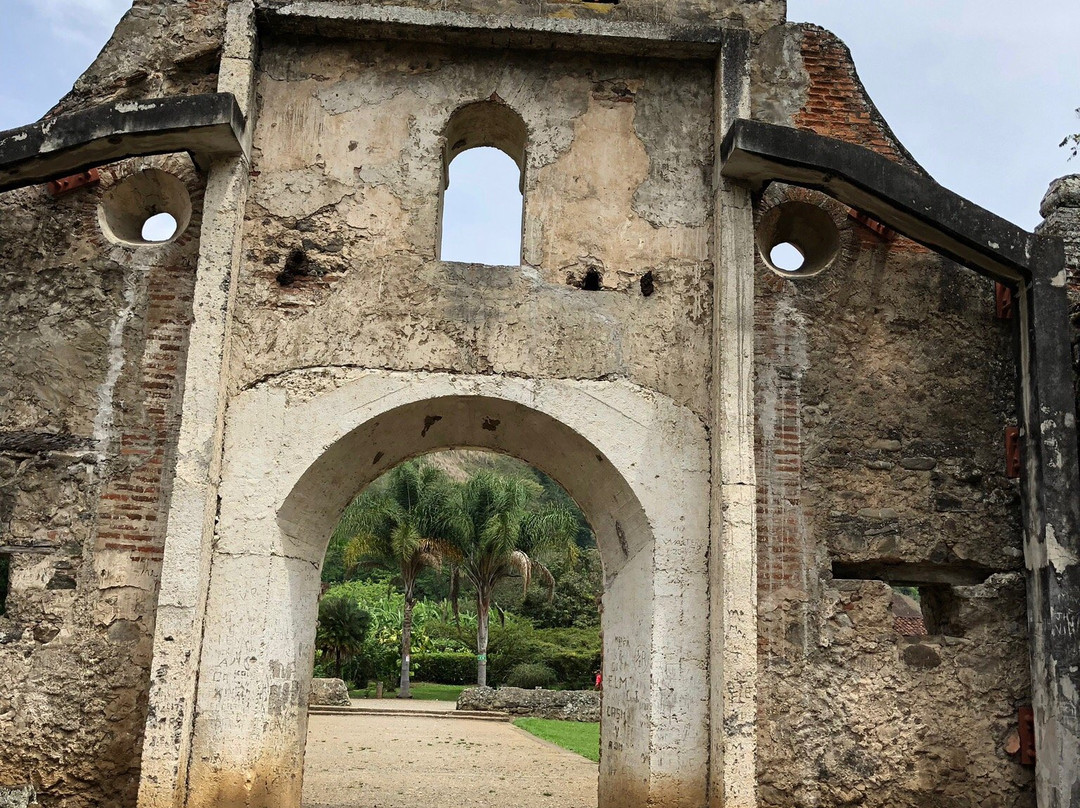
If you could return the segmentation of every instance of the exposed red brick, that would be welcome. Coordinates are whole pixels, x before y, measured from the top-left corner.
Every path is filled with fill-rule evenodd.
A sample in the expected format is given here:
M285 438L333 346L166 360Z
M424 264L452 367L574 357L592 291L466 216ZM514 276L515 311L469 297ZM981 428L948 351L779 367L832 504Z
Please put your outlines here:
M874 106L859 78L849 48L833 34L818 26L803 25L802 57L809 79L806 105L795 117L795 127L867 148L922 174L921 168L904 148ZM926 252L926 248L904 237L892 239L890 250L906 252ZM876 244L881 243L882 237L861 223L859 230Z

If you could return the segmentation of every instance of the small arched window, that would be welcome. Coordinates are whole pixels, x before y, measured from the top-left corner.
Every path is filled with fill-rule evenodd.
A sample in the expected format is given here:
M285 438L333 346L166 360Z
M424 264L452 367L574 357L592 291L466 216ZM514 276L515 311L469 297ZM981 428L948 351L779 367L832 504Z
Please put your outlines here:
M444 183L440 227L440 256L441 260L494 265L517 265L521 259L527 129L521 117L504 103L485 101L462 107L453 114L444 132Z

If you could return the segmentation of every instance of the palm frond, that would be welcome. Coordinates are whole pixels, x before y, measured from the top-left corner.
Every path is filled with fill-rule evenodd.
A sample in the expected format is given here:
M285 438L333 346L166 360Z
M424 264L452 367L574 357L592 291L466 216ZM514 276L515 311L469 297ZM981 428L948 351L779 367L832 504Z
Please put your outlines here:
M531 580L533 564L528 555L518 549L510 553L509 560L510 565L520 573L523 580L523 592L526 594Z
M551 558L559 558L568 566L576 565L581 551L576 540L579 526L576 514L565 508L553 507L530 513L527 518L523 527L526 546L536 555Z

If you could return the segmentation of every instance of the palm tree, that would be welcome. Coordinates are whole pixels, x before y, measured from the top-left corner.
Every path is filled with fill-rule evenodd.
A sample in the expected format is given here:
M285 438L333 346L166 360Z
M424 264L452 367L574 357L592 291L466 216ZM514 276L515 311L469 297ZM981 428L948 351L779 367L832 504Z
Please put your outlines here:
M347 579L361 566L385 568L399 576L405 597L401 638L401 671L398 698L410 698L410 681L411 639L416 579L425 567L440 567L444 555L454 549L443 537L442 528L453 488L442 471L421 461L408 461L391 471L384 486L371 496L358 498L344 516L352 536L343 552Z
M576 517L571 511L559 507L535 508L534 503L541 490L537 484L526 480L480 471L458 488L455 506L449 515L447 526L457 550L451 581L451 595L456 609L460 577L464 576L475 588L477 609L477 685L486 686L489 619L494 590L499 581L519 573L526 591L534 578L541 579L553 597L555 581L549 569L538 558L560 553L572 562L579 550L575 540L578 529Z
M353 601L345 598L333 597L320 601L316 641L316 647L324 654L332 655L334 662L334 671L337 678L343 678L343 665L345 657L358 653L362 647L371 623L371 616Z

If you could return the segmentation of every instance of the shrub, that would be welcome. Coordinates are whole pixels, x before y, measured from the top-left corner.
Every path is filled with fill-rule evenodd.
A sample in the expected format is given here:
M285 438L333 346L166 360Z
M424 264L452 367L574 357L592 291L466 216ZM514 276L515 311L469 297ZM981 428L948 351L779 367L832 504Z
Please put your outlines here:
M539 663L523 663L515 666L506 678L505 685L515 687L528 689L541 688L553 688L557 681L556 672L546 665Z
M593 689L595 682L595 672L601 668L601 655L599 651L592 653L588 652L566 651L556 649L544 655L543 663L554 670L559 686L566 689L575 690Z
M400 677L400 652L387 650L370 641L364 644L363 650L349 660L344 667L343 678L357 688L364 689L369 681L380 681L389 686L395 686Z
M600 630L576 628L535 629L527 619L508 615L505 625L492 625L488 669L489 681L494 685L508 684L511 673L519 665L530 663L542 664L555 671L557 686L568 689L592 689L596 672L601 666Z
M414 655L412 659L413 676L420 681L439 684L462 685L475 682L477 671L477 661L474 654L467 652L436 652L424 654Z

